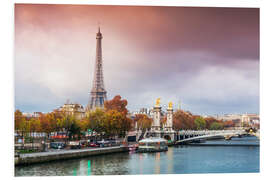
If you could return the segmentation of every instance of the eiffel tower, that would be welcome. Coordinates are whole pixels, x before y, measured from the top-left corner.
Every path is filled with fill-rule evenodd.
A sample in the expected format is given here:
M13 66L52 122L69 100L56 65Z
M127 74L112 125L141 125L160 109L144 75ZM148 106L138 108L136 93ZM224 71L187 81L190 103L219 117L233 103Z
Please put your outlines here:
M102 58L102 52L101 41L103 37L102 38L102 34L100 31L100 27L98 28L98 32L96 35L96 40L97 38L96 45L96 58L94 76L92 90L91 90L88 104L86 110L93 110L97 108L103 108L104 106L104 101L108 100L107 99L107 93L105 90L103 78Z

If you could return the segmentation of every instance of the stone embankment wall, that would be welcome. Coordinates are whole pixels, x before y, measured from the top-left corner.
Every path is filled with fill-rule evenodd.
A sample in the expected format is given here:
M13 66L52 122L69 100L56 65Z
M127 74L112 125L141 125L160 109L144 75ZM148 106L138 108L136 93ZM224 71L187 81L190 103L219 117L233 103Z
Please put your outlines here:
M101 155L113 153L123 152L127 152L129 148L125 147L106 147L108 148L88 149L68 150L62 150L54 152L30 153L32 154L20 154L20 156L19 157L15 157L15 165L25 165L29 164L46 162L53 161L78 158L89 156Z

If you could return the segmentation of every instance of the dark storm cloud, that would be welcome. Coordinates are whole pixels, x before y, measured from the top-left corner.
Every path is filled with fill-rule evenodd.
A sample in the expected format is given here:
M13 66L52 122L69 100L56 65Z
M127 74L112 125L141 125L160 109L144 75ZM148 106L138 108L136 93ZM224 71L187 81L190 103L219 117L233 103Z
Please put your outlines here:
M231 57L241 59L259 59L259 9L241 8L194 8L172 7L145 7L140 11L145 11L149 10L149 16L140 15L130 18L121 18L122 23L127 25L122 30L123 35L127 35L136 46L137 43L141 44L140 48L155 51L166 51L172 53L176 51L183 51L192 49L194 51L204 51L216 54L220 56ZM136 14L136 11L141 7L129 7L129 14ZM231 62L222 62L226 64ZM121 12L121 8L117 9ZM138 22L142 22L139 26Z

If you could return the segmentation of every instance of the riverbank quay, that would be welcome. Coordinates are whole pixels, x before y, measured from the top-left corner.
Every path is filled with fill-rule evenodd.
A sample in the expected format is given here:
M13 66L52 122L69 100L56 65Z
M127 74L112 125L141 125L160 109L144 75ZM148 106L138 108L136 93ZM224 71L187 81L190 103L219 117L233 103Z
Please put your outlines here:
M118 147L114 147L94 148L96 149L89 148L85 149L69 150L62 150L49 152L29 153L25 154L21 154L17 157L15 157L15 166L24 165L47 162L61 160L72 159L90 156L94 156L108 154L123 152L127 152L129 151L128 147L122 146L116 146Z

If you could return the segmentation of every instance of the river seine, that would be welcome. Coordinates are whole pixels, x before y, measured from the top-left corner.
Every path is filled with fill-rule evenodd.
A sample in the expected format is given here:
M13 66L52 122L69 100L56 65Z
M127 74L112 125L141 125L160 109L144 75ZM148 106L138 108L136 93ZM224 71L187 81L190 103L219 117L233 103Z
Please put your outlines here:
M208 173L250 173L259 172L260 169L259 164L259 140L255 137L245 137L241 138L234 138L230 141L221 140L215 141L207 141L204 146L181 146L169 147L168 152L152 153L136 153L134 152L113 154L61 161L23 166L15 167L15 176L76 176L99 175L118 175L151 174L175 174Z

